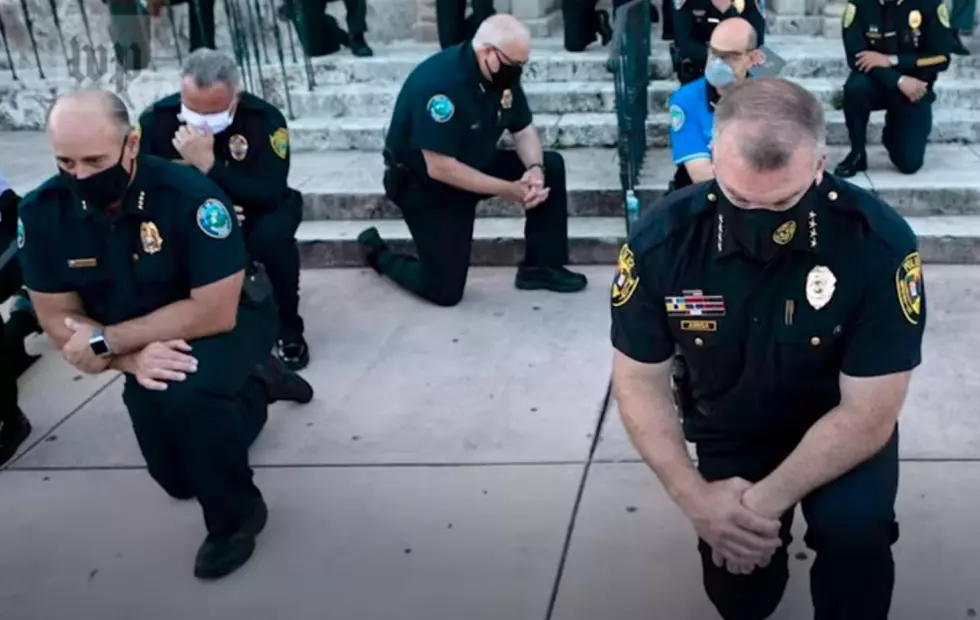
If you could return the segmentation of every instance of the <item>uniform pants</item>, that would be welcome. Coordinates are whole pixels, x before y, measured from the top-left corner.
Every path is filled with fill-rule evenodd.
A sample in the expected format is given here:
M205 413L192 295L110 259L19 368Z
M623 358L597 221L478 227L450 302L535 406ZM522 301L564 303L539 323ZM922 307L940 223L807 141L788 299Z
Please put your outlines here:
M670 46L670 52L673 69L681 85L683 85L703 77L705 69L705 58L688 58L682 57L678 46L674 42Z
M848 77L843 90L843 108L852 150L865 151L867 127L871 111L886 109L885 123L882 140L892 162L898 170L910 175L920 169L923 164L927 141L932 125L932 100L934 96L931 92L918 102L912 103L897 89L891 90L875 81L872 77L854 70Z
M4 320L0 316L0 423L12 422L20 412L18 401L18 388L17 381L19 373L15 363L15 356L12 351L8 350L5 344L6 340L4 332L5 327Z
M243 227L246 246L251 257L264 265L273 288L276 303L279 309L280 336L288 339L303 335L304 325L298 311L299 297L300 260L295 235L302 217L302 204L299 198L288 200L270 212L260 215L246 218Z
M417 258L385 250L377 257L382 272L405 289L438 305L454 306L462 299L469 268L477 201L485 197L462 192L453 192L454 200L443 200L447 190L432 191L414 185L402 192L397 201L416 246ZM548 151L544 155L547 185L551 190L547 201L526 212L525 234L526 248L524 264L531 266L563 266L568 262L567 197L564 161L560 154ZM515 151L499 150L487 174L509 180L518 180L526 170Z
M262 494L254 484L247 450L265 424L268 405L264 386L254 375L254 366L269 356L275 333L275 305L270 303L266 311L239 309L237 327L232 332L191 341L192 353L198 360L198 370L182 382L170 382L166 391L152 391L141 387L132 376L127 376L123 396L139 444L150 474L169 495L180 499L197 498L201 506L209 538L223 539L236 532L253 511Z
M802 500L802 509L807 525L805 543L816 555L810 574L810 586L815 620L887 620L894 586L894 565L891 547L899 538L894 509L899 477L898 430L878 454L843 476L812 492ZM724 620L763 620L771 615L781 600L788 578L787 546L792 539L790 532L795 507L783 515L781 533L784 543L766 568L758 568L749 575L733 575L713 564L710 546L699 540L705 590ZM698 444L699 470L707 481L739 477L755 482L761 479L776 467L781 459L766 458L761 450L714 449L711 445Z
M595 42L599 32L599 19L596 9L597 0L562 0L561 7L564 26L564 45L566 50L573 52L579 52L585 50L587 46Z
M951 19L951 26L954 31L959 32L972 31L974 28L974 19L976 8L976 0L953 0L952 4Z
M495 14L493 0L472 0L473 11L469 18L465 18L467 0L436 0L435 4L438 38L442 49L452 46L472 38L480 24L488 17Z
M662 40L674 40L674 4L673 0L662 0L661 4L662 34Z
M131 72L148 68L151 58L151 18L137 0L109 0L108 5L110 17L109 32L114 45L114 53L118 64ZM83 75L87 70L87 51L83 48L76 51L79 64L78 69ZM100 76L84 76L88 77L102 77Z
M342 30L334 17L326 13L326 6L329 0L290 0L294 24L301 42L308 56L320 56L336 52L341 47ZM344 0L348 33L351 37L362 36L367 32L366 13L366 0Z

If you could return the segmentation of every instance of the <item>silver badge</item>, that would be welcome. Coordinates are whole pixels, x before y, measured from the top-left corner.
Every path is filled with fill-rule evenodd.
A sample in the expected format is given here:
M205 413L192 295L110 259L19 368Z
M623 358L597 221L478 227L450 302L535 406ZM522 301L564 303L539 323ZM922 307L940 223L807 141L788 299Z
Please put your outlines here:
M808 302L814 309L819 310L828 304L832 298L835 290L837 280L834 274L825 266L817 265L807 274L806 289L806 297Z

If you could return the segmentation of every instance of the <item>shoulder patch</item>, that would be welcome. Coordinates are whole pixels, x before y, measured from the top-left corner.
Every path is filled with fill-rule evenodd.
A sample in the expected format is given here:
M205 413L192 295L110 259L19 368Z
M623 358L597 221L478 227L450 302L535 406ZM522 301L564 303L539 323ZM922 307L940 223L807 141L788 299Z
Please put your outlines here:
M910 253L905 257L896 271L896 284L899 303L905 318L913 325L918 325L921 317L923 292L922 285L922 261L919 253L915 251Z
M443 123L447 122L453 117L455 109L453 102L444 94L438 94L431 97L428 101L426 107L428 113L433 120L439 123Z
M632 297L639 283L639 278L636 274L635 265L635 256L628 244L624 244L620 251L617 263L617 269L615 277L611 287L611 302L613 307L620 307L626 304Z
M686 116L682 108L676 104L672 104L669 109L670 115L670 124L671 130L675 132L680 131L684 124L686 119Z
M25 228L22 219L18 216L17 225L17 244L18 248L24 248L26 241L26 237Z
M197 223L202 232L211 237L217 239L223 239L228 237L232 231L232 221L229 212L223 203L219 199L209 198L198 209L196 215Z
M280 159L286 159L289 148L289 136L288 131L285 127L281 127L271 134L269 139L272 150Z
M949 10L944 2L940 1L937 8L937 17L940 23L947 29L951 28L950 18L949 14Z
M843 28L849 28L853 23L856 16L856 5L849 2L845 7L842 19Z
M733 0L733 3L738 13L740 14L744 13L746 6L745 0Z

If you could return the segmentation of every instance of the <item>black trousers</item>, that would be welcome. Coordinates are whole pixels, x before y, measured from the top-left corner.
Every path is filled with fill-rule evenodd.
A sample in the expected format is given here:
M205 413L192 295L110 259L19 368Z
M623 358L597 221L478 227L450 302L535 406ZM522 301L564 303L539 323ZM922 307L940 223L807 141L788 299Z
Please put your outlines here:
M272 285L276 303L279 309L280 337L297 337L304 333L304 323L298 312L299 298L300 258L295 236L302 217L302 200L296 195L266 214L246 217L243 227L246 246L251 257L264 265Z
M578 52L585 50L587 46L593 43L597 40L599 32L599 17L596 11L597 0L562 0L561 6L564 28L564 46L567 51Z
M814 491L801 502L807 525L805 541L816 556L810 575L811 593L816 620L887 620L894 586L894 565L891 547L898 538L898 526L895 520L894 506L898 485L898 430L877 455L843 476ZM794 509L783 515L781 535L785 543L775 554L770 565L747 575L733 575L713 564L709 545L699 540L705 590L724 620L763 620L771 615L782 598L788 578L787 546L791 540L790 531ZM767 458L758 450L716 449L698 444L699 469L705 479L714 481L738 476L754 482L760 480L779 464L780 458Z
M442 49L452 46L472 38L480 24L488 17L495 13L493 0L472 0L473 11L469 17L465 17L467 5L467 0L436 0L435 5L438 39Z
M381 252L378 261L382 272L405 289L438 305L454 306L462 299L470 262L477 201L487 197L457 191L428 188L413 183L395 201L402 212L416 246L417 258L387 250ZM544 154L546 185L552 189L547 200L526 213L525 233L526 247L524 264L532 266L562 266L568 262L567 199L564 161L560 154L549 151ZM518 180L526 170L515 151L499 150L488 174L508 180Z
M15 363L15 356L12 351L8 350L4 333L5 325L1 316L0 319L0 423L13 421L20 412L18 401L18 387L17 382L19 373Z
M287 0L295 27L304 49L309 56L320 56L336 52L341 46L342 30L334 17L326 13L326 5L330 0ZM366 11L366 0L344 0L349 36L362 36L367 32Z
M865 151L867 127L872 111L885 109L886 113L882 141L892 162L901 173L912 174L923 166L926 146L932 126L932 102L935 96L930 92L918 102L912 103L898 90L890 90L862 72L853 71L846 80L843 91L843 109L852 150Z
M261 494L253 482L253 473L248 461L248 449L266 422L268 405L264 385L252 374L256 364L268 357L275 334L274 303L269 311L239 310L237 328L231 332L190 342L193 354L198 360L198 370L182 382L170 382L166 391L152 391L141 387L132 376L127 376L123 396L139 444L150 474L169 495L180 499L198 498L210 538L222 539L236 532L252 512Z

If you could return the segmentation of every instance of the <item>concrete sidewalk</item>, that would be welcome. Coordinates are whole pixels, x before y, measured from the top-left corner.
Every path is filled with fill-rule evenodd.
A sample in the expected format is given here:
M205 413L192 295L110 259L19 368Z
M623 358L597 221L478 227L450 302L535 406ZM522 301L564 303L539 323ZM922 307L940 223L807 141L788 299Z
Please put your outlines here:
M29 344L46 355L21 380L24 408L36 423L29 450L0 476L0 616L5 620L128 619L330 620L456 619L479 620L708 619L716 617L702 591L693 531L630 447L614 410L608 411L595 461L589 470L580 505L576 502L607 387L609 368L607 267L593 267L588 292L571 296L515 291L511 269L476 269L463 304L453 309L434 308L410 298L363 269L303 272L303 306L314 360L305 374L319 391L310 406L276 406L253 451L257 479L270 504L271 518L252 563L226 580L204 585L190 575L194 554L204 534L197 504L170 500L147 475L121 401L118 377L79 377L41 337ZM980 609L975 562L980 543L973 534L980 509L980 429L975 404L980 398L980 375L975 368L980 302L980 267L927 266L931 314L925 356L903 418L903 475L898 508L903 534L896 548L898 574L893 619L905 620L970 618ZM792 580L777 619L794 620L810 616L806 570L813 555L800 544L804 526L799 518L792 551Z

